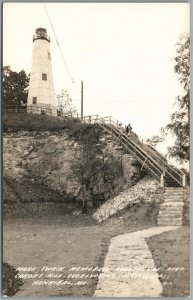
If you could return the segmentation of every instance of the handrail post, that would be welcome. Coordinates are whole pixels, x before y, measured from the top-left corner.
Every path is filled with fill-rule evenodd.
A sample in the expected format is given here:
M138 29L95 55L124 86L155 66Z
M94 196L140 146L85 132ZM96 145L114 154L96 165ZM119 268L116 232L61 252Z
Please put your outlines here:
M164 188L164 179L165 173L164 173L162 174L161 175L161 188L165 189Z
M186 174L183 174L182 180L182 184L184 188L186 185Z
M91 125L91 116L89 116L89 122Z
M118 127L118 119L117 121L117 129Z
M162 200L164 203L164 198L165 184L165 179L164 181L165 174L165 170L162 175L161 173L161 184L162 196Z

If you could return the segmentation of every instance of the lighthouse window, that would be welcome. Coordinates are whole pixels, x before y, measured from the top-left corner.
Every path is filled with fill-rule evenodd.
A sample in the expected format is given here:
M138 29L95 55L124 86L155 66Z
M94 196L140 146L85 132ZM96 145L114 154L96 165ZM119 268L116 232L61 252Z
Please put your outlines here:
M33 104L36 104L37 102L37 97L33 97Z
M51 56L49 51L48 54L48 59L51 60Z
M42 80L47 80L47 74L42 74Z

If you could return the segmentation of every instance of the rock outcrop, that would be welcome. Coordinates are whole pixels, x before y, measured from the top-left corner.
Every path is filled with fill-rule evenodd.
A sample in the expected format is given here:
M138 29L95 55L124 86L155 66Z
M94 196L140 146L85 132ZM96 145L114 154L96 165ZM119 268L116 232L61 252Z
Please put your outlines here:
M77 177L73 172L72 164L80 151L80 145L72 139L69 139L68 135L64 133L61 135L51 134L48 132L38 133L40 134L25 132L13 133L5 136L3 141L4 153L3 157L4 161L4 177L15 178L20 181L24 179L39 183L66 194L77 199L82 199L81 183ZM123 181L121 165L121 161L117 158L112 156L110 152L106 150L103 155L99 158L105 162L105 170L99 170L94 178L86 188L85 200L93 200L96 202L102 202L109 198L118 194L123 188Z
M82 183L77 171L77 165L81 165L81 160L83 156L81 153L82 150L81 143L72 137L66 132L52 133L48 131L43 131L38 133L34 131L30 132L21 132L4 134L3 142L4 152L3 158L4 160L4 176L10 178L14 178L21 182L24 179L44 185L63 194L67 195L71 198L82 201L84 197L88 205L94 205L99 206L108 199L114 197L126 188L130 187L136 183L141 177L141 167L137 161L130 155L124 154L123 150L111 139L103 133L103 135L95 145L100 148L99 155L96 151L96 164L90 166L93 174L85 184L84 193Z
M141 172L140 170L141 166L139 163L132 155L128 154L124 154L122 158L122 165L123 175L125 186L129 187L133 186L136 182L138 182L141 177Z
M97 220L99 222L106 220L110 217L130 206L134 204L141 203L142 201L145 202L154 202L152 201L159 203L162 201L162 194L160 188L159 182L156 180L148 176L146 176L135 185L129 188L122 192L117 196L107 201L94 213L93 218Z

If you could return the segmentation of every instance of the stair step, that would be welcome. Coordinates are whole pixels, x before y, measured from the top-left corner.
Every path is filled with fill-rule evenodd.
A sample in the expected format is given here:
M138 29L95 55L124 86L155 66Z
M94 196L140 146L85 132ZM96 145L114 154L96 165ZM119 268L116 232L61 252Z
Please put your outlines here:
M181 195L176 195L170 196L172 195L168 196L165 196L164 194L164 200L170 199L174 199L175 202L176 200L177 199L183 201L184 197Z
M180 217L176 217L164 216L160 216L162 217L158 217L157 220L158 221L172 221L170 222L174 221L178 221L182 220L182 216Z
M174 209L177 208L182 208L184 207L184 203L181 201L165 201L161 204L160 209L163 207L164 208L170 208L170 207Z
M172 211L173 210L169 211L163 210L164 211L160 210L159 213L158 217L161 216L166 216L166 215L170 216L168 215L173 216L181 216L183 211L182 210Z
M165 191L170 191L183 190L183 187L165 187Z
M178 196L183 197L184 194L180 192L176 192L178 193L164 193L164 196L166 197L175 196L173 197Z
M179 200L183 201L183 197L181 196L176 196L178 195L174 196L165 196L164 194L164 200L170 199L169 200L175 199L174 200L174 201Z
M172 226L182 226L182 221L178 222L165 222L161 221L156 223L158 224L156 225L163 226L169 226L167 225Z
M164 223L171 222L180 222L178 223L182 222L182 217L175 218L171 217L173 218L169 217L161 217L163 218L159 218L158 217L157 222L166 222Z
M170 212L170 211L174 212L178 212L183 210L183 207L176 207L178 208L174 207L162 207L161 206L160 211L164 211L168 212L166 211Z
M173 191L165 191L164 194L169 195L178 195L176 194L184 195L183 191L181 190L175 190Z
M160 216L158 216L157 220L159 221L160 220L164 220L166 221L169 220L167 221L171 220L169 221L176 220L181 220L182 219L182 215L180 216L172 216L172 219L171 216L163 215Z
M184 206L182 202L177 203L175 202L171 202L165 203L166 202L162 203L160 207L160 211L168 211L166 210L171 211L180 211L178 210L182 211Z
M178 198L170 197L172 198L167 198L165 199L164 197L164 202L183 202L183 199L182 198Z
M176 218L172 218L170 217L166 218L168 217L163 218L165 217L157 219L158 224L160 222L164 223L175 222L180 222L178 223L182 222L182 217Z
M166 195L184 195L183 191L167 191L163 194Z
M181 200L178 201L174 200L173 201L171 200L167 201L166 199L161 205L162 206L183 206L184 204L185 203Z

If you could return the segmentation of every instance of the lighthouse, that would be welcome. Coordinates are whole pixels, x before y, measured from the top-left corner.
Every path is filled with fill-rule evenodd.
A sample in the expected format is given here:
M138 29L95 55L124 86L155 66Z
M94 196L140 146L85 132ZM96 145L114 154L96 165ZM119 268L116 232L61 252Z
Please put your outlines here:
M57 115L56 102L56 97L55 97L53 80L52 69L51 57L50 48L50 38L47 34L47 30L44 28L37 28L34 36L33 37L33 47L32 64L30 76L29 89L27 103L27 108L28 112L40 114Z

